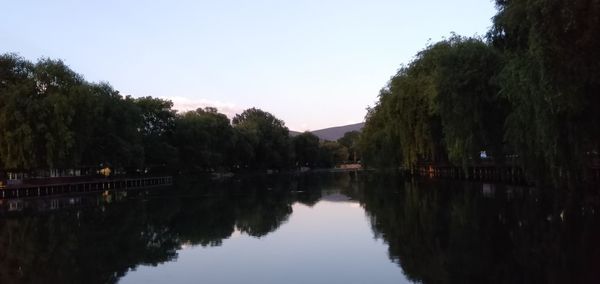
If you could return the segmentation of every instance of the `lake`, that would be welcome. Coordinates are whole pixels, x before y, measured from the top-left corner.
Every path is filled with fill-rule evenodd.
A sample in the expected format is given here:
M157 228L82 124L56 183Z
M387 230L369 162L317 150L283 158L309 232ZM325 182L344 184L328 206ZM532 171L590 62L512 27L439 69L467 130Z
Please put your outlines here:
M411 283L598 283L600 279L600 216L600 197L594 189L564 191L497 184L423 179L410 179L390 174L348 172L293 175L237 177L217 182L195 177L178 177L173 188L41 199L0 202L0 283Z

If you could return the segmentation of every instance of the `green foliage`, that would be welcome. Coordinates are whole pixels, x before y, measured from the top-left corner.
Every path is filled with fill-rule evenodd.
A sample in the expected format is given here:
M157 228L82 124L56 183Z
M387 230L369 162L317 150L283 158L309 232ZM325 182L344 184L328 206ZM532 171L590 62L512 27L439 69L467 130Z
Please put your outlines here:
M366 121L360 136L358 145L362 156L361 163L366 167L380 167L384 168L397 166L402 163L402 154L399 134L395 123L389 122L388 113L382 108L383 101L388 99L390 95L386 90L382 90L380 94L380 100L375 107L367 109Z
M92 86L92 91L95 96L95 109L93 113L92 122L91 126L93 130L91 134L91 143L87 145L90 149L86 160L90 162L86 165L93 165L93 162L106 163L114 167L133 171L142 167L144 152L140 130L143 123L140 110L135 104L134 100L130 97L123 98L117 91L107 84L101 84L96 86Z
M231 139L233 132L229 119L223 114L217 112L216 108L207 108L186 112L180 115L175 122L175 127L172 142L178 149L181 164L180 168L185 171L191 171L206 170L211 171L228 167L230 162L229 154L232 149Z
M238 136L238 140L244 152L239 158L240 166L256 169L277 169L288 168L290 165L292 150L289 135L289 131L282 120L278 119L270 113L255 108L251 108L235 116L232 121L233 125L237 132Z
M495 81L501 62L500 54L494 49L485 43L477 39L454 36L443 43L446 48L438 60L435 77L435 85L438 92L436 99L442 125L445 144L449 159L456 164L466 165L478 160L481 151L486 151L489 156L494 157L497 161L501 161L504 155L503 151L503 126L506 115L506 101L498 95L498 87Z
M319 159L319 155L320 151L319 146L319 138L311 132L306 131L292 138L292 142L294 149L296 164L298 166L310 167L314 167L318 165Z
M124 172L152 171L181 171L185 172L243 170L286 169L295 164L316 167L321 161L318 156L323 152L330 156L326 164L333 165L339 160L338 148L322 151L318 138L305 134L292 141L284 122L269 113L255 108L249 109L234 117L232 126L229 119L214 108L208 108L177 114L171 101L150 97L131 98L122 96L107 83L89 83L59 60L42 59L34 64L14 54L0 55L0 169L33 170L41 169L94 168L107 165Z
M176 111L172 109L173 105L172 101L149 97L135 98L135 103L141 112L143 125L141 129L142 132L144 152L144 162L147 167L151 167L156 169L163 168L172 168L176 166L178 158L177 148L174 147L171 142L175 126L176 116Z
M344 163L348 162L350 156L349 147L339 142L333 141L319 141L319 138L311 132L304 132L292 138L292 143L294 147L295 158L297 166L303 166L313 168L331 168ZM357 142L359 132L352 133L348 132L341 141L353 147Z
M382 105L386 112L388 117L394 121L392 128L398 132L401 147L404 167L410 167L420 161L431 161L435 155L436 146L442 142L435 131L440 131L435 127L440 125L440 120L434 104L434 100L437 93L432 84L433 77L428 62L429 57L412 62L411 68L403 68L391 80L388 87L388 93L383 93L385 97L389 92L389 97L382 101ZM421 56L430 54L422 52Z
M343 163L347 161L348 153L347 148L337 142L333 141L324 141L320 143L319 152L319 166L325 168L331 168L335 166Z
M464 165L477 161L482 150L501 160L503 155L503 146L502 133L505 114L505 103L497 96L498 88L494 81L501 64L500 54L491 47L477 38L466 38L454 35L451 38L431 45L417 54L416 58L406 67L401 68L380 93L378 105L368 112L366 126L362 138L361 146L365 152L364 162L377 166L398 166L411 167L420 162L429 162L444 163L449 160L455 164ZM401 157L384 148L391 148L401 152Z
M355 162L359 160L360 160L359 146L358 145L360 136L360 132L358 131L349 131L351 132L346 132L341 138L337 140L338 143L346 148L348 152L348 156L347 161Z
M81 76L72 71L60 60L43 59L33 64L14 54L5 54L0 57L0 84L0 166L4 168L17 169L60 168L84 166L96 166L101 163L107 163L116 167L129 168L139 167L142 161L143 151L138 130L141 122L138 109L130 98L123 98L107 84L92 84L84 81Z
M159 137L169 135L173 131L174 123L176 115L176 111L172 109L173 105L171 101L150 97L135 98L135 103L140 109L142 115L143 121L142 134L145 136Z
M496 47L507 57L500 76L501 93L510 103L510 112L506 121L506 138L528 170L538 176L552 176L556 177L565 172L575 172L583 167L588 156L600 150L600 131L596 131L600 123L600 98L597 94L600 90L600 41L596 38L600 31L600 6L597 2L588 0L556 1L543 0L539 1L527 0L523 1L496 1L499 11L494 20L494 25L488 36Z
M490 42L453 35L448 39L428 46L416 56L410 64L400 69L380 93L378 102L367 114L365 127L359 143L365 166L388 167L402 166L411 168L419 163L451 163L464 166L479 163L479 152L484 151L498 164L505 162L505 156L518 157L518 161L533 177L562 176L579 172L599 152L600 132L594 130L600 123L600 115L597 110L600 100L595 94L600 90L598 75L600 71L599 41L589 39L600 31L597 14L600 8L586 0L563 3L548 1L498 1L499 11L488 37Z

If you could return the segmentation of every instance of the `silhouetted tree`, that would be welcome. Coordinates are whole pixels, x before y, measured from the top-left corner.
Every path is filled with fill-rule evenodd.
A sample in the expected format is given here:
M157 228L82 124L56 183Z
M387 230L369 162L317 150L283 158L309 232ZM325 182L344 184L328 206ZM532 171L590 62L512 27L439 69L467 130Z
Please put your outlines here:
M314 167L317 165L319 158L319 138L311 132L306 131L292 138L292 142L294 149L295 153L296 165L299 166Z
M240 161L242 165L257 169L267 169L272 168L277 169L288 168L291 164L291 156L292 150L289 135L289 131L282 120L278 119L270 113L255 108L251 108L235 116L232 121L234 127L237 131L240 143L243 143L241 149L248 152L244 152Z

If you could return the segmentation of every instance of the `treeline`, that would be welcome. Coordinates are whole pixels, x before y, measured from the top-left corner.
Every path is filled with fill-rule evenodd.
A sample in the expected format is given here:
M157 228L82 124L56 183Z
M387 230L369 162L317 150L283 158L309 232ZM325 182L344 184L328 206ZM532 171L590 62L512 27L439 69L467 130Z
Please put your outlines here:
M496 0L498 12L493 19L493 26L485 38L472 38L453 35L448 39L429 45L398 71L381 91L376 105L368 110L360 144L364 165L376 167L414 167L422 163L451 164L459 166L474 165L485 159L497 164L514 163L524 167L531 177L574 175L589 166L593 159L597 159L600 148L600 51L600 4L596 1L585 0L563 1L512 1Z
M181 113L176 112L171 101L149 97L134 98L121 95L107 83L89 83L59 60L41 59L36 64L14 54L0 55L0 169L17 170L93 168L108 166L122 172L171 171L184 172L207 171L279 170L301 167L331 167L350 159L349 149L353 149L355 139L341 141L345 146L337 142L321 141L311 133L304 133L292 138L284 122L267 112L254 108L249 109L231 119L213 108L207 108Z

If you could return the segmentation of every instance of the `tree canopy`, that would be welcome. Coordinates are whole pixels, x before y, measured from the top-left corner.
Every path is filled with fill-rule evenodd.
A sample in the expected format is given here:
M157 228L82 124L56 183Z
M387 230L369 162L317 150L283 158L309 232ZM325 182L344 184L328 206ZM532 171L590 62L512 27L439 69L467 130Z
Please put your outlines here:
M283 168L289 166L291 148L289 131L284 122L273 115L267 112L255 108L251 108L235 116L232 121L233 127L237 130L241 143L246 144L241 147L244 149L248 149L250 153L245 153L244 157L240 158L240 162L245 166L262 169L271 168Z
M5 54L0 56L0 119L0 167L12 169L63 168L75 166L86 166L107 163L121 167L139 167L143 161L143 150L140 130L142 122L139 110L131 97L123 97L109 85L105 83L88 83L59 60L42 59L34 64L14 54Z
M481 151L497 153L502 149L502 133L504 113L503 102L499 99L494 79L501 59L495 50L480 39L462 37L454 35L451 38L431 45L419 53L409 65L401 68L380 93L378 105L368 111L365 128L360 145L365 154L365 162L381 166L402 165L409 168L420 162L429 162L444 163L449 160L460 165L478 158Z
M600 132L596 130L600 122L600 97L596 95L600 88L600 42L596 36L600 31L600 3L588 0L562 1L513 1L497 0L498 13L493 19L493 25L486 38L453 36L429 45L408 64L400 68L380 93L378 103L368 110L364 130L359 143L365 165L377 167L412 167L422 163L465 165L476 165L483 157L497 164L518 163L534 178L574 176L591 163L600 149Z
M275 169L280 170L303 166L314 167L333 166L346 160L339 157L342 150L337 143L322 143L313 134L304 134L292 139L284 122L268 112L255 108L250 108L230 119L215 108L210 107L179 113L174 109L171 101L148 96L136 98L122 95L107 83L89 83L59 60L43 59L33 63L15 54L0 55L0 169L24 171L46 171L50 169L64 169L83 168L92 170L109 165L121 172L201 172Z

